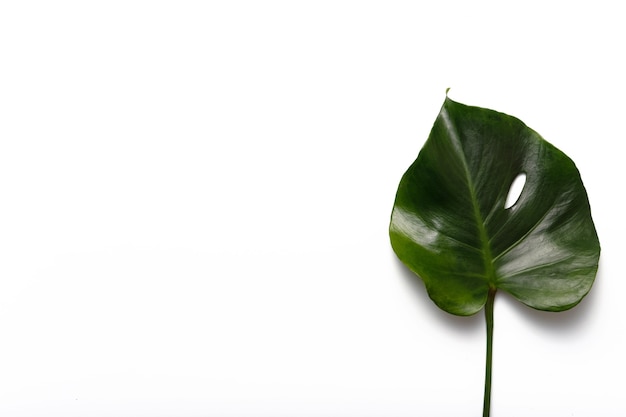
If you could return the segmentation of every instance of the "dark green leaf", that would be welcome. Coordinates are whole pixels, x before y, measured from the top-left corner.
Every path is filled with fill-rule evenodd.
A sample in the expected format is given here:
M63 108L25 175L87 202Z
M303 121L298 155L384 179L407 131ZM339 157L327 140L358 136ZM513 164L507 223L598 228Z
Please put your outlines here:
M490 288L504 290L528 306L541 310L560 311L573 307L589 292L596 274L600 249L586 193L578 171L573 161L516 118L491 110L463 105L446 98L428 139L416 160L402 177L391 217L390 236L393 249L399 258L424 281L429 295L440 308L456 315L472 315L485 305ZM526 182L517 202L511 208L504 208L512 182L521 174L526 174Z

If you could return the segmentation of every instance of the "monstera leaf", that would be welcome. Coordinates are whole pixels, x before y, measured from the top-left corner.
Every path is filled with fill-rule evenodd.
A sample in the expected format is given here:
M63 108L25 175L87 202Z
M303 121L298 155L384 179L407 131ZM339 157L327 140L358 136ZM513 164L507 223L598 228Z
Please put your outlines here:
M489 414L491 362L491 342L493 334L493 301L497 290L506 291L524 304L539 310L560 311L573 307L589 292L597 271L600 248L592 218L586 192L574 162L518 119L492 110L460 104L446 97L429 137L418 157L401 179L391 217L390 236L392 246L399 259L422 279L431 298L441 309L456 315L473 315L485 307L487 323L487 375L485 387L485 417ZM517 201L508 208L506 203L513 181L520 176L525 176L525 183Z

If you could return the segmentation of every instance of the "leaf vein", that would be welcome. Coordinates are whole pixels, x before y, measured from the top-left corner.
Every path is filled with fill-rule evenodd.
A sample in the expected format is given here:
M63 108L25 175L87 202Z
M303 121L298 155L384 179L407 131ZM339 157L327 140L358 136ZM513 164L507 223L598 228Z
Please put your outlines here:
M570 260L576 257L575 255L570 255L555 261L538 265L520 270L516 271L513 273L501 276L501 279L505 279L521 275L526 273L551 267L555 266L559 264ZM578 269L586 269L584 268L578 268L573 270L574 271Z
M542 216L538 220L527 232L505 249L499 254L493 258L493 262L496 262L502 257L508 253L535 231L537 227L541 224L557 204L557 201L555 200ZM499 231L490 238L490 242L494 240L504 229L504 227L508 222L498 230Z

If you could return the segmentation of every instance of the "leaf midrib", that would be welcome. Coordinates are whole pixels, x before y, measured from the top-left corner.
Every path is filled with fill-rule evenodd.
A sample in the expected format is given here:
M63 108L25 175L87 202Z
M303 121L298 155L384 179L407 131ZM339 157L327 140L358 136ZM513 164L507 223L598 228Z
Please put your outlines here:
M480 250L483 256L486 279L491 289L495 289L496 277L493 257L491 251L490 240L486 228L484 220L480 211L476 190L461 142L458 132L456 127L450 118L445 105L441 113L446 129L450 134L450 138L454 149L458 155L462 165L466 179L474 216L477 227L481 246Z

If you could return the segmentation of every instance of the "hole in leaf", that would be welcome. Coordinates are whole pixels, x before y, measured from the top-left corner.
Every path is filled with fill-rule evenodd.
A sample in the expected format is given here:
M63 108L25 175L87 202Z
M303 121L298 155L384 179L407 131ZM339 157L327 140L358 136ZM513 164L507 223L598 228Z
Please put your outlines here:
M509 190L506 200L504 209L510 209L518 200L521 194L525 184L526 180L526 173L520 173L514 180Z

